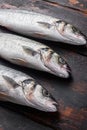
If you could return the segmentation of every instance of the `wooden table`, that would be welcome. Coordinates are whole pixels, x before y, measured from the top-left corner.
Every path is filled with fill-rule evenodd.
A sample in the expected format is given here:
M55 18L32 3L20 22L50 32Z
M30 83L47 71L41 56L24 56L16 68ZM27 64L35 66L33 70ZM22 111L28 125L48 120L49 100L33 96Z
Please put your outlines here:
M11 64L5 61L0 59L0 64L1 62L16 69L21 70L37 79L39 83L43 84L53 95L55 97L59 104L59 109L57 113L47 113L43 112L30 108L13 104L11 103L6 103L0 102L0 130L53 130L51 129L60 130L87 130L87 48L85 47L72 46L70 45L48 41L38 40L48 45L51 47L57 52L67 59L68 62L72 70L72 78L70 79L61 79L55 76L45 73L25 68L14 65ZM0 0L0 4L7 3L16 6L20 8L25 8L29 10L31 9L35 11L54 16L58 18L60 18L72 24L81 30L87 38L87 0L34 0Z

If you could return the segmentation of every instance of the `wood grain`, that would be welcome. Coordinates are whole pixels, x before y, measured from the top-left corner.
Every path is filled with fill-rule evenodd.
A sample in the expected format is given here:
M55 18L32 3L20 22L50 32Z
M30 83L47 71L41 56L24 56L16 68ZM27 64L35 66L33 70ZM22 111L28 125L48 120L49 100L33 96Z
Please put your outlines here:
M47 1L55 6L61 6L73 9L74 11L74 9L77 10L81 11L82 12L87 13L87 1L85 0L61 0L63 1L57 0L45 0L43 1Z
M6 127L6 130L28 130L26 129L33 130L33 128L34 124L37 130L42 129L48 130L50 128L46 127L44 129L43 125L48 126L53 129L60 130L87 130L87 56L87 48L80 46L82 47L73 46L61 43L52 42L50 41L41 40L35 39L42 42L43 43L48 45L67 60L72 70L72 77L69 79L61 79L55 76L42 72L40 72L33 70L17 66L0 59L0 63L3 63L16 69L21 70L35 78L40 83L43 85L51 92L58 102L59 106L58 111L57 113L47 113L43 112L30 108L13 104L11 103L6 103L0 102L0 118L0 125L4 126L0 128L4 130ZM47 1L43 0L24 0L26 1L21 0L17 1L18 0L0 0L0 4L2 5L3 3L8 4L10 4L19 8L28 9L26 10L31 10L60 18L72 24L81 30L83 34L87 37L87 16L86 12L87 8L87 4L86 0L61 0L63 1L57 0L51 0ZM27 126L31 120L35 121L28 126ZM18 124L17 127L14 127L10 124ZM27 127L24 127L23 123L25 123ZM83 54L79 56L78 52ZM35 123L40 124L40 126L35 124ZM13 117L11 121L11 116ZM12 112L15 111L15 113ZM86 56L81 56L84 55ZM23 115L22 117L20 116ZM21 119L21 124L20 122Z

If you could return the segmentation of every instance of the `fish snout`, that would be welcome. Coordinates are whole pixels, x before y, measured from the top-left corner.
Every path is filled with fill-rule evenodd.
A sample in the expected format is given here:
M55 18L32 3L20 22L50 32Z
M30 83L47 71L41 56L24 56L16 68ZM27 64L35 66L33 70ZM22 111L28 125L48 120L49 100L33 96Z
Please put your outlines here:
M58 104L55 102L54 101L51 105L51 110L50 108L51 112L56 112L58 109Z
M69 77L72 77L72 73L70 72L72 72L70 67L69 66L68 64L66 69L69 75Z
M80 42L82 46L83 45L87 44L87 42L85 36L81 35L78 36L79 40L79 44Z
M64 64L61 68L64 75L64 78L68 78L71 77L71 69L69 65L67 63L65 66Z
M71 73L71 69L69 65L67 63L66 70L70 73Z
M58 109L58 105L55 101L53 104L54 105L56 109Z
M58 109L58 105L57 101L53 98L52 99L46 102L46 106L48 106L47 111L52 112L56 112Z

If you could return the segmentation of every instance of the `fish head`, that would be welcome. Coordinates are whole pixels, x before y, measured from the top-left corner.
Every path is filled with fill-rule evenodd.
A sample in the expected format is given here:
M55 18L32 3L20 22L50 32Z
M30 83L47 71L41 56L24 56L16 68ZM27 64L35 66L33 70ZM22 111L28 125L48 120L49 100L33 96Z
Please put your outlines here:
M85 45L86 43L86 39L84 35L75 27L72 25L67 23L67 22L60 20L58 22L57 20L55 24L56 28L56 30L57 30L59 34L60 32L61 37L62 35L61 40L63 37L63 42L64 42L76 45Z
M41 59L44 64L44 65L49 71L51 73L57 76L64 78L68 78L70 76L71 72L71 70L69 66L64 59L52 50L48 47L46 48L42 48L40 49Z
M31 102L32 106L33 107L37 109L48 112L53 112L57 111L57 102L56 101L48 91L40 85L33 80L29 81L31 80L27 80L23 91L24 91L25 96L27 100L27 104L29 101L29 105Z

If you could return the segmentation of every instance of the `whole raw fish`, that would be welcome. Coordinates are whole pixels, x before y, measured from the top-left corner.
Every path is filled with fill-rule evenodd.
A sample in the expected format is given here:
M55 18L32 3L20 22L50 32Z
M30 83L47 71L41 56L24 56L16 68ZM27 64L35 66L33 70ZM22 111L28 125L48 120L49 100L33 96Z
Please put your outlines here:
M35 41L19 36L12 34L4 33L0 33L0 56L5 59L13 63L24 66L39 70L48 72L60 77L67 78L69 77L70 72L71 72L69 67L63 58L61 57L55 52L52 49L45 45Z
M24 10L12 9L0 9L0 25L5 27L8 28L8 29L24 35L29 36L45 39L54 41L58 41L71 44L78 45L82 45L86 44L86 40L82 33L76 28L72 25L60 19L54 18L54 17L42 14L31 11Z
M32 107L40 110L45 111L52 112L57 111L57 102L55 100L47 90L40 85L32 78L24 73L13 69L0 64L0 100L7 101L8 101L19 104Z

